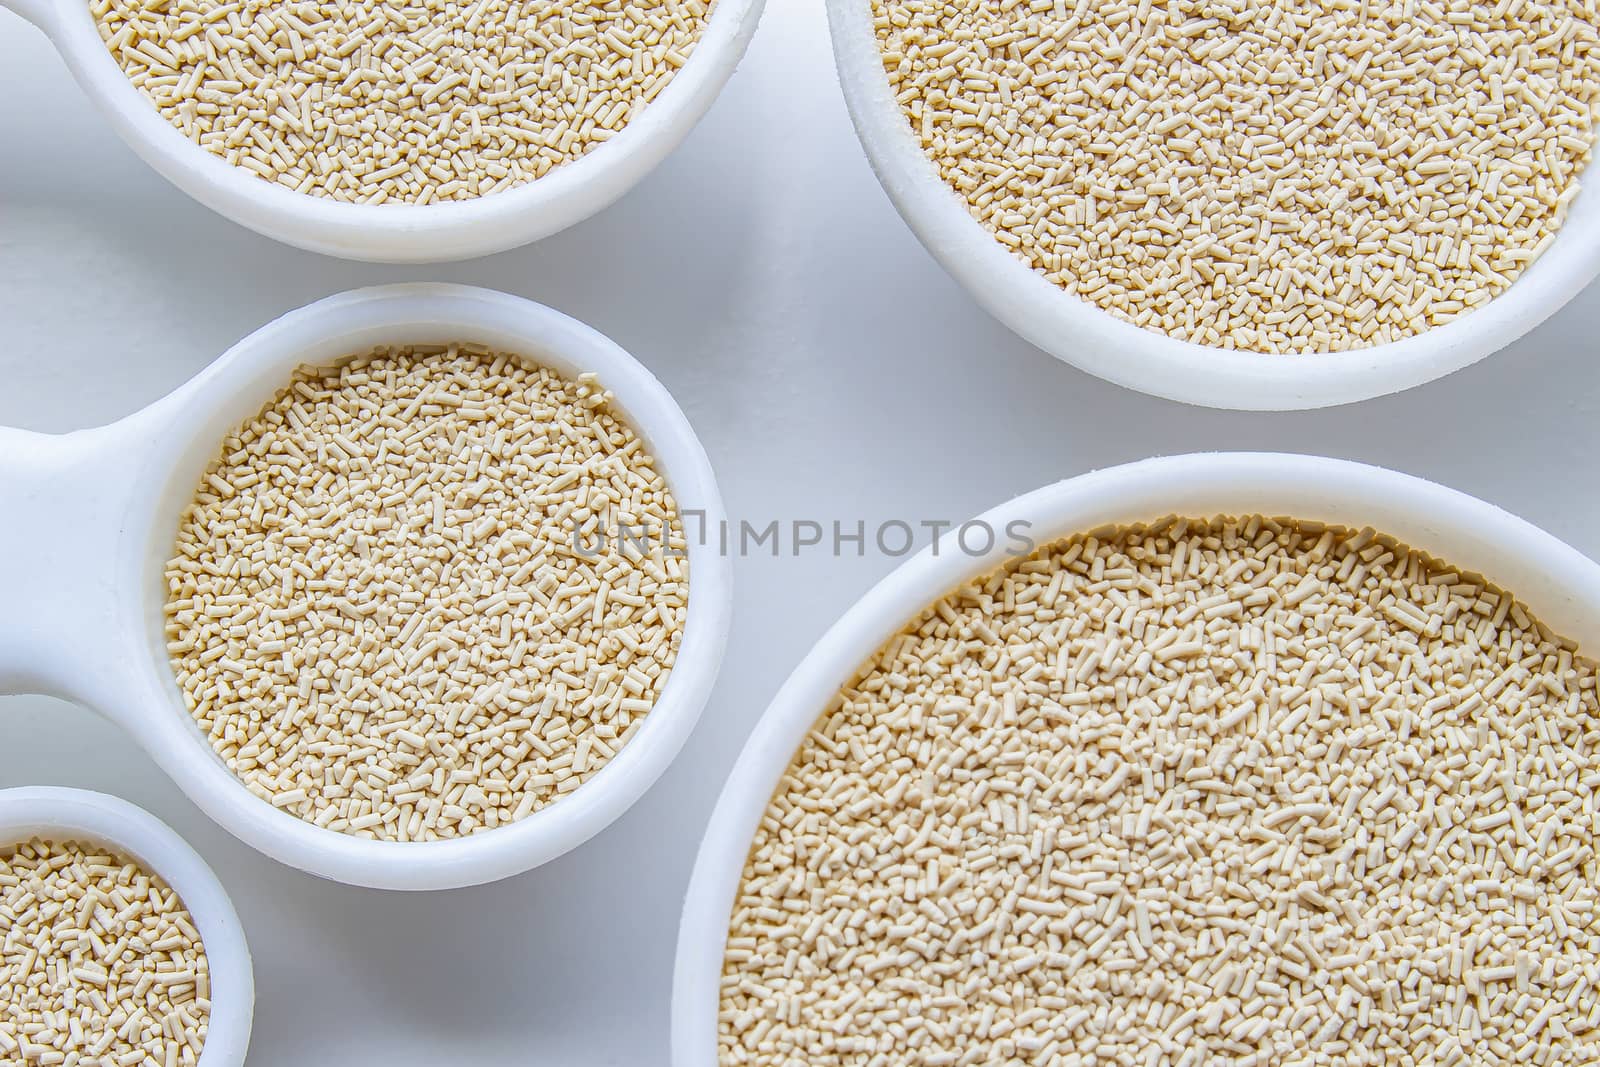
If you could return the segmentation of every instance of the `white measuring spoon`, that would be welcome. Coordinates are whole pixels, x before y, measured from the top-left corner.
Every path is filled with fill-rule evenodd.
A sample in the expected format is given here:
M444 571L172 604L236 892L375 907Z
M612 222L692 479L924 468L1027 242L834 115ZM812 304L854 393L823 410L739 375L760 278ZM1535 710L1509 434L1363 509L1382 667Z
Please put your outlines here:
M194 922L206 954L211 990L208 1032L196 1067L235 1067L244 1061L253 1019L254 989L251 960L240 922L229 898L209 867L174 831L145 811L122 800L96 792L66 788L28 787L0 790L0 847L23 843L35 838L56 842L75 840L106 846L138 862L149 872L157 874L176 892Z
M1359 528L1369 525L1513 592L1556 632L1577 641L1588 656L1600 649L1600 565L1553 536L1491 504L1418 477L1349 461L1279 453L1202 453L1149 459L1076 476L1007 501L972 520L990 531L1022 530L1038 546L1101 527L1156 520L1163 516L1284 515ZM834 624L784 682L735 761L702 840L684 902L678 938L672 1008L671 1067L710 1067L718 1063L718 1015L729 920L753 837L785 770L818 717L874 652L941 596L1014 560L1015 542L998 536L981 555L929 546L887 575Z
M540 239L576 223L608 206L654 168L686 135L712 103L741 58L757 24L763 0L718 0L689 59L657 96L613 138L535 181L473 200L428 204L351 204L301 193L265 180L201 148L178 131L128 79L102 41L86 0L0 0L1 4L40 28L51 40L79 84L129 146L172 183L213 210L264 235L308 250L355 259L389 262L440 262L490 254Z
M253 332L184 386L112 425L57 436L0 428L0 591L0 693L47 692L88 706L124 727L206 813L244 842L289 865L335 880L378 888L437 889L486 882L528 870L582 843L625 811L664 770L695 726L720 664L731 612L731 564L709 538L688 536L689 599L680 652L659 698L631 742L578 790L515 823L452 840L420 843L378 842L315 827L250 793L214 752L185 707L164 646L164 565L174 545L179 518L225 434L262 407L302 363L327 364L379 344L476 342L517 353L570 376L592 371L651 451L682 512L720 529L722 504L708 459L681 410L651 373L601 334L547 307L505 294L463 286L411 284L352 291L303 307Z
M1592 166L1584 173L1583 189L1547 251L1506 290L1468 314L1419 334L1369 347L1292 356L1220 348L1180 339L1127 322L1051 281L994 237L927 155L886 74L873 0L827 0L829 26L839 79L858 137L887 195L927 249L985 310L1026 340L1062 360L1119 385L1181 402L1228 409L1293 410L1344 404L1409 389L1465 367L1512 344L1555 313L1600 274L1600 195Z

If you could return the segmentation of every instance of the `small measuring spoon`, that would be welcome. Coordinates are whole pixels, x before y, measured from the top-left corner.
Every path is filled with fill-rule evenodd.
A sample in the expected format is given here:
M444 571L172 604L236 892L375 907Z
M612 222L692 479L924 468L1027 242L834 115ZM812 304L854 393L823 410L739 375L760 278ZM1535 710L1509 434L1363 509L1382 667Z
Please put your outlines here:
M177 130L129 80L102 40L86 0L0 0L0 7L7 7L40 28L51 40L79 84L129 146L172 183L211 209L261 234L304 249L347 258L383 262L443 262L494 253L548 236L596 213L620 197L676 147L713 102L743 54L758 21L763 0L718 0L689 59L656 97L615 136L578 158L531 182L475 199L422 205L346 203L299 192L265 180L203 149Z
M176 833L149 813L120 799L92 791L47 787L0 789L0 846L12 846L36 838L56 842L72 840L100 844L139 862L147 871L159 875L178 895L200 935L206 956L211 986L208 1032L196 1067L234 1067L244 1062L253 1019L254 989L251 959L242 928L230 899L210 868Z
M517 353L569 376L593 371L652 453L682 512L718 530L724 513L710 463L681 410L651 373L606 337L563 314L519 297L461 285L404 284L345 292L294 311L253 332L183 386L147 407L110 425L56 436L0 427L0 543L0 693L45 692L84 704L124 727L205 813L247 844L283 862L329 879L377 888L440 889L496 880L537 866L581 843L622 814L668 766L698 719L720 665L731 613L731 564L708 537L688 536L689 598L681 648L664 688L634 737L593 778L556 802L514 823L444 842L373 841L316 827L252 794L214 752L184 704L164 643L165 563L172 552L181 515L225 435L262 407L302 364L326 365L381 344L431 344L470 341Z

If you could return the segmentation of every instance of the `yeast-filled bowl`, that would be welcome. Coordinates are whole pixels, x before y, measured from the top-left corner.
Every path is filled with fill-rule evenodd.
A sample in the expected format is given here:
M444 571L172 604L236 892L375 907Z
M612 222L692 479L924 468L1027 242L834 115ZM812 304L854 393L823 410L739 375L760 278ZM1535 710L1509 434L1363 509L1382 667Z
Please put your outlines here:
M571 318L528 300L469 286L393 285L344 293L294 311L252 333L185 385L152 405L111 425L59 436L0 429L0 500L9 520L0 530L0 586L8 590L7 613L0 620L0 692L45 692L83 703L123 726L206 813L243 841L280 861L330 879L378 888L438 889L486 882L528 870L580 844L622 814L667 767L697 721L720 665L731 609L730 563L708 538L688 537L689 597L680 650L665 686L633 738L584 785L517 822L454 839L428 842L375 841L316 827L252 794L215 753L185 706L164 641L165 563L172 555L180 517L226 434L262 407L302 364L327 364L382 344L428 344L470 341L516 353L571 377L592 371L654 457L680 508L715 528L724 513L709 461L677 404L650 372L607 338Z
M315 252L359 260L405 263L442 262L490 254L544 238L595 214L625 193L677 146L712 103L741 58L757 24L763 0L719 0L686 64L621 132L580 157L529 183L471 200L423 205L345 203L301 193L262 179L198 146L172 125L130 81L102 41L86 0L0 0L42 30L52 41L80 85L128 145L171 182L209 208L263 235ZM37 145L31 151L45 158L49 146Z
M872 23L872 0L826 0L838 74L860 142L887 195L925 247L986 311L1026 340L1054 356L1108 381L1164 398L1211 407L1256 410L1308 409L1352 402L1401 391L1457 371L1509 345L1551 316L1600 274L1600 194L1586 185L1547 251L1508 288L1485 305L1415 336L1352 351L1276 355L1228 350L1179 340L1131 324L1060 288L1007 249L972 215L965 200L946 184L919 144L890 87ZM1596 181L1592 164L1584 175Z
M55 843L77 841L105 846L139 863L146 871L158 875L175 891L193 921L204 948L211 985L211 1004L207 1034L197 1067L237 1067L244 1062L252 1026L254 1002L253 966L242 928L231 901L209 867L175 832L144 810L114 797L87 790L47 787L24 787L0 790L0 847L14 846L36 838Z
M1152 459L1072 478L1018 497L977 517L995 531L1011 531L1015 522L1040 547L1065 537L1111 525L1151 521L1169 515L1263 514L1377 529L1465 571L1477 572L1518 597L1548 626L1593 653L1600 650L1600 565L1549 534L1486 502L1422 479L1376 467L1319 457L1266 453L1216 453ZM731 911L751 842L781 777L821 713L880 647L935 601L968 581L1007 564L1008 538L1002 537L982 556L923 550L875 586L829 630L783 684L739 756L714 810L688 886L678 939L672 1011L672 1067L712 1067L717 1061L717 1021L722 967Z

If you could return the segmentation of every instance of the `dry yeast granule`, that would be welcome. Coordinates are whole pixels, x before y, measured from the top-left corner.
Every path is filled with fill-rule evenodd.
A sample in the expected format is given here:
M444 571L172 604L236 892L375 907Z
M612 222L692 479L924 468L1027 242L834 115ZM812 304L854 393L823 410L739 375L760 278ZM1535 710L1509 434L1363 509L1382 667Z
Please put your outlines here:
M319 827L382 840L417 841L465 835L518 820L580 787L632 738L662 690L677 655L687 610L688 578L681 522L671 492L642 441L609 407L610 395L587 374L575 381L505 353L466 344L375 350L331 368L303 368L271 402L226 438L183 517L167 572L167 646L184 700L217 753L254 793Z
M1067 291L1138 326L1207 345L1272 353L1359 348L1411 336L1474 309L1507 287L1548 246L1578 188L1578 174L1590 156L1600 95L1600 2L1580 0L871 0L887 78L916 137L943 177L999 242Z
M950 1067L1017 1063L1071 1067L1493 1067L1600 1063L1600 718L1596 665L1539 625L1511 595L1380 535L1256 517L1112 529L1068 539L945 596L883 647L816 722L777 788L755 837L729 924L719 1023L723 1067Z

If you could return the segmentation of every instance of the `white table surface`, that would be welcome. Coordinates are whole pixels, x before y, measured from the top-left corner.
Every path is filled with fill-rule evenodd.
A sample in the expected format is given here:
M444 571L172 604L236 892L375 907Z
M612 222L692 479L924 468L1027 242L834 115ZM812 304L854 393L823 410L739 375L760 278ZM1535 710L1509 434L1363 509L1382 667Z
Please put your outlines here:
M1600 288L1594 287L1517 346L1452 377L1398 396L1318 413L1253 415L1188 408L1109 386L1035 350L983 314L917 244L877 186L846 119L818 0L773 0L741 70L691 138L633 192L600 216L532 247L464 264L404 269L344 262L282 247L211 214L146 169L87 105L43 37L9 14L0 19L0 423L60 432L115 419L177 386L246 333L283 311L345 288L393 280L453 280L504 289L556 306L607 333L652 368L675 394L706 444L734 520L958 520L1027 489L1105 464L1194 449L1281 449L1355 458L1423 475L1494 501L1600 557ZM664 1064L677 910L702 827L727 769L770 696L818 635L896 560L812 553L738 560L735 627L722 675L700 726L673 767L628 815L588 844L535 872L490 886L421 896L361 890L320 881L254 854L211 823L116 729L80 709L39 697L0 698L0 785L57 784L103 789L145 806L176 828L209 860L234 898L255 953L258 999L251 1065Z

